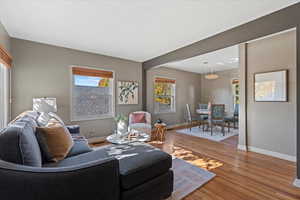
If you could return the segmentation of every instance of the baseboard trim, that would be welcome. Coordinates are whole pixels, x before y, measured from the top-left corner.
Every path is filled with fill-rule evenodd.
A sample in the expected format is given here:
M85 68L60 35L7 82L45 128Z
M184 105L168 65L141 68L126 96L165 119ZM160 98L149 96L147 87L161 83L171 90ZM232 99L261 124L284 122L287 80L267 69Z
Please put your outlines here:
M243 151L247 151L247 147L244 145L240 145L239 143L238 148L238 149Z
M293 183L294 186L300 188L300 179L295 179Z
M292 161L290 162L295 162L297 161L296 156L292 156L285 154L280 153L267 150L251 146L248 146L248 150L254 152L266 155L271 156L285 160Z

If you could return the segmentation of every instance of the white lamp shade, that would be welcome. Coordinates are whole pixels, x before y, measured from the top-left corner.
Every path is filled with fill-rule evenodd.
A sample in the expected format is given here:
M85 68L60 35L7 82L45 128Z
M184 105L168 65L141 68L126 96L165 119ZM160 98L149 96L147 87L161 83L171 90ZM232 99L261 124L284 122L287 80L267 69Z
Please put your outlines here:
M33 111L44 113L57 112L57 109L56 98L34 98L33 101Z

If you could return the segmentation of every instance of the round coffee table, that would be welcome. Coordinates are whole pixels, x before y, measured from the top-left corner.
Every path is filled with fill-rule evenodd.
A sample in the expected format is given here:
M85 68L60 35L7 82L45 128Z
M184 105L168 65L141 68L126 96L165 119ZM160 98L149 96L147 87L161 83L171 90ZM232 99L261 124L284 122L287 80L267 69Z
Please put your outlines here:
M131 138L126 137L129 135L120 136L119 134L114 134L110 135L105 139L109 142L113 144L127 144L135 142L144 142L149 141L150 137L148 134L144 133L139 133L137 137Z

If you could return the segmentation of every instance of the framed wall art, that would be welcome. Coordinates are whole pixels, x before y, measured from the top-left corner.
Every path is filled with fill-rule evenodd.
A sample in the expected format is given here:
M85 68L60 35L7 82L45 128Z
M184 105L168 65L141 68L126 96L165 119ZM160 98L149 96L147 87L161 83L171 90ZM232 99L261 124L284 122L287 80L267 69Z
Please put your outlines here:
M139 85L137 81L118 81L117 86L117 92L118 104L125 105L134 104L138 104L138 89Z
M254 93L255 101L258 102L287 102L288 100L288 70L278 70L280 71L275 71L259 73L254 74Z

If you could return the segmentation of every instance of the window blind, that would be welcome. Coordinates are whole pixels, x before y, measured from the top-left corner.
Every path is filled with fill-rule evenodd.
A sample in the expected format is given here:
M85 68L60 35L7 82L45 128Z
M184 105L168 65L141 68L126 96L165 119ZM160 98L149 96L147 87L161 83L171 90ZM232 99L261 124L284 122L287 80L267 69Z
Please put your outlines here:
M77 67L73 67L72 70L73 75L90 76L94 77L109 78L113 78L113 73L112 71L108 71L95 69L85 68Z
M3 66L10 67L12 66L12 58L8 52L0 45L0 61L6 65Z
M157 77L156 79L155 77L155 82L158 83L168 83L175 84L176 81L173 79L163 78Z

